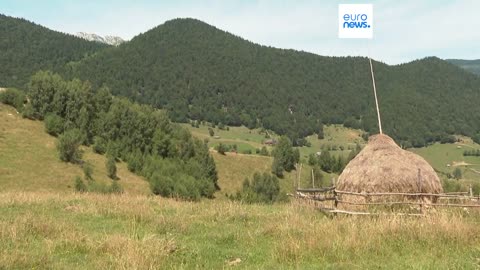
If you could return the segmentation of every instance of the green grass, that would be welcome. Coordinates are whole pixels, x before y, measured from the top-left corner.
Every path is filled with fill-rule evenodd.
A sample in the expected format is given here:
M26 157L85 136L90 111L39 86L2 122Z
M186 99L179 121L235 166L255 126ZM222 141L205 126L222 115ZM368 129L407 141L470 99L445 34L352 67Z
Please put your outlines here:
M463 156L464 150L480 149L480 145L473 143L469 138L463 138L461 142L453 144L441 144L437 143L427 147L411 149L409 150L418 154L427 160L432 167L438 172L440 172L439 176L443 176L448 173L452 174L455 168L461 168L464 180L471 181L480 181L480 157L467 156Z
M332 155L342 155L346 157L350 152L349 148L354 150L357 144L357 143L363 146L366 143L361 136L363 132L361 130L357 130L349 128L346 128L341 125L325 125L324 128L324 139L319 140L316 134L308 136L307 139L311 144L311 147L299 147L301 157L305 160L307 159L309 154L313 154L328 148L330 146L331 147L335 146L339 149L330 151ZM344 148L344 151L340 150L340 146Z
M243 149L250 149L255 153L254 149L264 146L262 143L266 139L264 134L261 134L260 129L253 129L251 130L243 126L239 127L229 127L229 130L221 130L217 128L213 128L215 134L214 137L210 137L208 130L208 126L204 125L200 125L199 128L195 128L188 124L180 124L185 127L196 137L202 139L209 139L209 146L212 147L220 143L232 145L237 143L237 145L242 144ZM215 138L216 135L220 138ZM271 149L270 147L267 148Z
M457 213L437 213L425 218L375 217L344 217L328 218L311 208L294 203L271 205L244 205L240 203L221 200L204 200L198 203L183 202L157 197L124 195L116 196L95 194L19 193L0 193L0 268L13 269L218 269L234 267L240 269L456 269L478 269L480 258L478 242L480 233L478 213L467 216ZM240 261L234 266L228 265L234 261Z

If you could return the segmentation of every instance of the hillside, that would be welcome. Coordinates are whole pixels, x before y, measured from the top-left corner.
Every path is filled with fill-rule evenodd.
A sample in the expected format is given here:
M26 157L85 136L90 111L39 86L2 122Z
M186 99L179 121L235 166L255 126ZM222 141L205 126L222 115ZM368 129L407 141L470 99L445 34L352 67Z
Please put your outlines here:
M74 176L84 176L81 167L70 163L61 162L58 157L58 153L55 147L56 138L47 134L43 122L24 119L11 107L0 103L0 184L2 191L34 191L68 193L73 193ZM148 183L142 178L128 171L125 163L117 163L119 180L126 193L139 195L150 194ZM85 152L84 160L94 165L93 177L97 183L109 185L111 181L107 176L105 165L106 157L93 153L90 148L84 148Z
M18 87L23 88L31 75L41 69L47 69L58 71L64 68L67 63L78 61L83 58L107 47L107 45L96 42L90 42L81 38L51 30L26 20L7 16L0 14L0 87Z
M472 60L452 59L446 59L446 61L458 66L462 68L475 74L480 75L480 59L476 60Z
M98 85L107 84L115 94L126 96L141 102L168 109L173 120L199 119L236 126L242 124L250 128L262 126L279 134L286 134L298 144L305 142L297 139L316 132L323 123L333 124L341 123L373 133L377 132L368 62L366 58L356 57L325 57L299 51L278 49L255 44L194 19L175 19L137 36L130 41L117 48L109 48L75 65L68 76L87 79ZM480 99L480 78L436 57L432 57L396 66L374 62L385 132L407 147L413 145L418 147L456 133L472 136L480 131L480 110L476 104Z

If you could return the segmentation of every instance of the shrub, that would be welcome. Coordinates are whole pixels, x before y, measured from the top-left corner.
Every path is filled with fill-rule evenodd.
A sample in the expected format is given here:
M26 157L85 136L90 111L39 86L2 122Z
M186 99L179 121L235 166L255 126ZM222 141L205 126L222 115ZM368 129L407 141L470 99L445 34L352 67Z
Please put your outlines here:
M84 176L86 180L93 180L92 173L93 175L93 167L91 163L87 162L86 162L82 164L82 168L84 173Z
M62 161L75 163L80 161L83 153L79 148L83 139L81 133L78 129L72 129L67 131L60 135L57 144L57 149L59 153L59 156Z
M214 130L210 127L209 126L208 131L210 136L213 137L215 133L214 134Z
M46 132L53 136L57 136L64 132L64 119L61 117L55 114L50 114L45 117L44 121L45 127Z
M443 179L442 182L442 186L444 190L444 192L459 192L462 190L462 186L461 185L458 181L454 180L447 179Z
M75 181L74 185L75 191L80 192L82 193L87 191L87 187L83 181L80 176L76 176L74 181Z
M112 181L111 185L110 186L108 191L110 192L108 193L121 194L124 192L124 191L122 187L118 182L119 181Z
M0 102L4 103L5 104L10 105L14 107L20 112L23 110L23 105L25 101L25 94L21 91L17 89L13 88L9 88L4 91L0 92Z
M219 154L225 155L225 151L226 152L229 150L227 146L221 143L217 145L215 149L216 149Z
M36 119L35 114L35 112L31 104L29 103L27 103L24 107L22 113L22 117L25 118L32 120L34 120Z
M462 178L462 174L461 169L457 167L457 168L454 169L453 173L453 177L458 180Z
M141 172L143 167L143 156L140 150L136 149L138 150L133 151L128 157L127 162L127 166L128 170L135 173L136 172Z
M107 146L107 142L104 138L99 136L95 136L93 139L93 150L94 152L99 154L103 154L106 152Z
M117 170L115 160L116 159L112 156L108 156L106 163L107 174L109 178L110 178L114 180L118 179L117 178L117 174L116 176Z
M234 196L230 197L235 200L239 200L248 203L272 203L285 198L280 195L280 187L278 178L276 176L266 173L262 174L255 172L251 181L247 178L243 183L242 190Z
M192 160L187 163L181 164L174 160L157 158L146 159L143 171L143 175L149 180L151 190L154 194L166 197L172 197L195 201L200 199L201 196L205 197L212 198L216 189L215 182L202 172L202 168L204 165Z

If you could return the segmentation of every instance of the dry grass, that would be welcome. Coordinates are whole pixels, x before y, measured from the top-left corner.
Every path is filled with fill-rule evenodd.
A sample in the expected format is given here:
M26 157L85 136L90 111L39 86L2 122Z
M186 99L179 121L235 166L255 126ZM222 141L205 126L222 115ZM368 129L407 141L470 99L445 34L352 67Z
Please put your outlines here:
M69 192L73 191L73 180L75 176L84 176L80 166L62 162L59 160L55 146L56 138L47 134L44 130L43 122L22 119L12 107L0 104L0 184L1 190L31 191L52 191ZM117 163L119 180L126 192L134 194L149 194L148 183L138 176L128 171L125 163ZM84 148L85 152L83 159L93 164L94 168L93 176L96 181L107 184L111 182L107 176L104 156L93 153L90 148Z
M478 268L480 260L480 230L478 212L467 215L462 212L442 212L423 218L410 218L395 216L381 217L342 217L328 218L311 208L295 203L269 206L257 205L244 205L234 202L220 200L206 200L199 203L183 202L156 197L123 195L119 196L94 194L16 193L0 193L0 268L83 269L209 269L228 268L231 261L241 260L235 267L245 269L284 269L288 268L307 269L331 268L350 269L378 268L399 269L453 269Z

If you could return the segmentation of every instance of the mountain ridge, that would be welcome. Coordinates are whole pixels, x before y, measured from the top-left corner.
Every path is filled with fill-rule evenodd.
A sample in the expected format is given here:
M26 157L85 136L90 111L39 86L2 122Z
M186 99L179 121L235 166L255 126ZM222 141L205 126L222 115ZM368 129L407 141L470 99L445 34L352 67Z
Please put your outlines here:
M110 45L117 46L125 42L125 40L120 37L116 36L108 35L102 36L94 33L80 32L76 32L74 35L81 38L85 39L89 41L94 41L107 44Z

